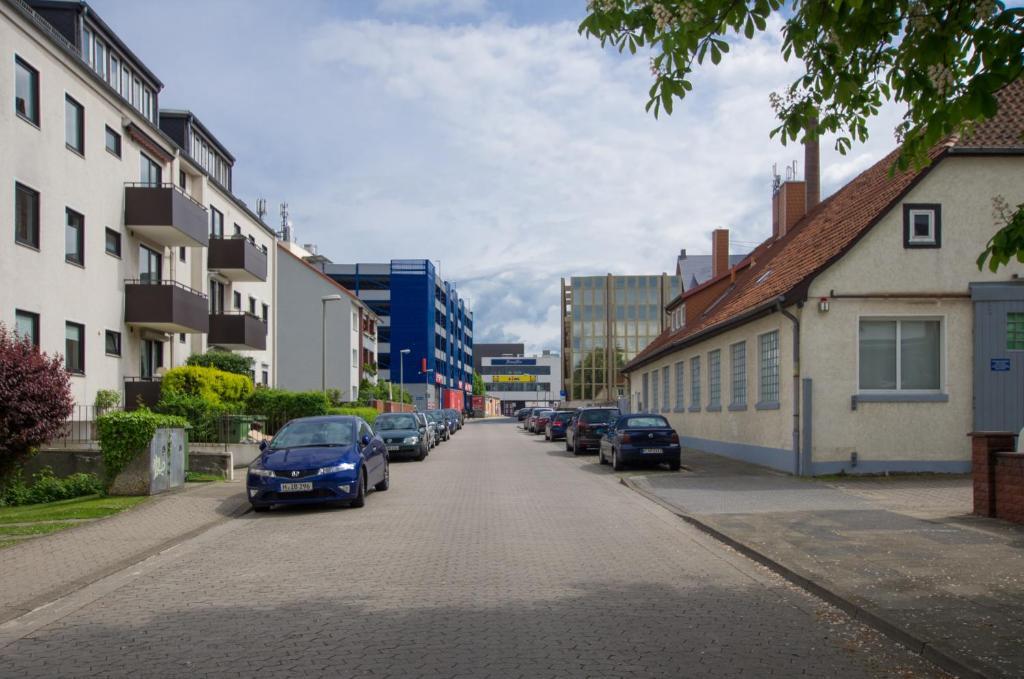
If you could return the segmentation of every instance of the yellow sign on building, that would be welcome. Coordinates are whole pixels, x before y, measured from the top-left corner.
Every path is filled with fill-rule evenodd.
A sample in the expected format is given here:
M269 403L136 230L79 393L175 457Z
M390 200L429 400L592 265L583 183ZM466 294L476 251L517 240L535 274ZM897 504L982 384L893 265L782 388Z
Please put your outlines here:
M535 375L495 375L491 377L495 383L530 383L538 381Z

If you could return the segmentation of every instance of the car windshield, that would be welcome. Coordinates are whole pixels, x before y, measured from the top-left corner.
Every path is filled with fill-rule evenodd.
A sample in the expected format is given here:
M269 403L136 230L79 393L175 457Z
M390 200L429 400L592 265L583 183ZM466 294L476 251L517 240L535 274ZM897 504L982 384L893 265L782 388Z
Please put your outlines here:
M289 423L279 430L272 441L271 448L277 449L303 447L338 446L348 446L353 444L355 440L355 427L352 421L344 420L297 420Z
M623 418L620 428L667 428L670 426L665 418L660 416L643 416L639 417L631 417Z
M417 422L415 417L411 415L405 415L383 416L378 417L375 423L376 428L381 431L390 430L408 430L417 429Z
M432 411L427 413L426 414L429 420L433 422L439 422L441 418L439 413Z
M580 415L580 421L590 424L593 423L607 423L614 419L618 416L618 411L614 410L589 410L587 411L583 411Z

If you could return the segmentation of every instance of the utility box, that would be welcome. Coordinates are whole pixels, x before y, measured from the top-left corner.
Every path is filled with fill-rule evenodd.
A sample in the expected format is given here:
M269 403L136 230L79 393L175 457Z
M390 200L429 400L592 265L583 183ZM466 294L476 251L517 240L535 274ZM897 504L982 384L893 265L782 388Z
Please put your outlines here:
M187 452L187 437L186 430L181 428L158 428L147 449L141 452L115 479L109 491L110 495L153 495L183 486L185 481L185 463Z

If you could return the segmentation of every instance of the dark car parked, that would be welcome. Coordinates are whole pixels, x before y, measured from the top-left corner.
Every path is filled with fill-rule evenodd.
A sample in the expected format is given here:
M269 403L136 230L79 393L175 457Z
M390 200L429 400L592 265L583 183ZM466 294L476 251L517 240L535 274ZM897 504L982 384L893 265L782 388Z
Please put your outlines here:
M522 422L530 415L532 408L522 408L516 411L515 416L518 422Z
M558 439L565 438L566 432L566 428L572 417L575 411L570 411L565 410L554 412L547 423L544 432L546 440L554 441Z
M412 413L382 413L375 419L374 428L376 432L382 439L392 457L403 456L411 457L416 460L422 460L429 454L430 442L426 423L422 422Z
M566 450L578 454L592 450L597 450L600 446L601 438L607 430L609 424L618 418L620 414L619 408L607 407L588 407L578 410L576 416L566 432Z
M681 467L681 453L679 436L663 416L654 414L630 414L618 418L601 439L599 451L599 462L604 465L610 463L615 470L620 470L629 464L667 464L671 470L676 471Z
M443 411L449 419L450 427L453 433L459 431L462 427L462 421L458 410L452 409L446 409Z
M425 413L433 425L438 441L446 441L450 439L451 433L447 420L442 411L438 410L430 410Z
M544 434L546 430L547 425L555 411L553 410L543 410L535 416L531 431L535 434Z
M430 420L424 412L418 411L412 414L416 417L419 424L426 429L426 435L428 446L428 450L435 448L438 442L435 428Z
M389 454L384 443L361 418L349 416L323 416L292 419L280 429L269 444L262 442L260 456L248 466L246 483L249 500L255 512L267 511L274 505L327 503L344 501L353 507L363 507L370 485L381 492L389 489Z

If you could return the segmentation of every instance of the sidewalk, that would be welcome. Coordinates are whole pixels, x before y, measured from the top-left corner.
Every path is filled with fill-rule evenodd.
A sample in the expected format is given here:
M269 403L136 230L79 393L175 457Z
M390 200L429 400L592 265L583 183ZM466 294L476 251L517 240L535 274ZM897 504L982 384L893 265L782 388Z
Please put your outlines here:
M969 477L895 477L819 481L795 478L752 465L694 451L684 451L684 463L690 471L625 478L626 484L745 553L850 612L952 672L963 676L1024 677L1024 527L971 515L971 483Z
M0 624L152 555L245 511L248 507L243 483L239 482L189 484L184 490L156 496L135 508L107 518L34 539L0 550Z

